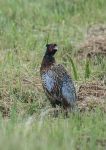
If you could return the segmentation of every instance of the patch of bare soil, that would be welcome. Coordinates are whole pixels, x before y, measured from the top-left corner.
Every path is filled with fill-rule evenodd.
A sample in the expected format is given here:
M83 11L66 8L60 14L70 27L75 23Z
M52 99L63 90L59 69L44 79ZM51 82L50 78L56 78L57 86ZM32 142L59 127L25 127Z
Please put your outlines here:
M106 24L97 24L95 25L96 24L89 26L87 30L87 37L95 36L95 37L99 35L104 36L102 35L106 35Z
M106 112L106 86L104 84L100 83L85 83L87 84L83 84L79 87L78 96L78 108L82 111L96 109L94 108L98 106Z
M79 59L88 57L100 56L105 57L106 55L106 25L96 25L98 26L93 26L88 29L85 41L82 43L80 45L78 49L79 49L76 55Z

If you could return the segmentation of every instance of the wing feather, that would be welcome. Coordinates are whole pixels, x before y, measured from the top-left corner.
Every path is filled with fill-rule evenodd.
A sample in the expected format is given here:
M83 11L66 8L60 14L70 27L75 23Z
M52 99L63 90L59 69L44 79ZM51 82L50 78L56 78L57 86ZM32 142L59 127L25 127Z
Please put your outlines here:
M42 80L43 78L44 85L46 89L53 98L59 100L57 101L61 101L63 98L70 104L76 100L76 93L75 89L74 84L71 78L68 74L64 67L62 65L58 64L58 65L51 66L53 67L47 71L43 76L42 74Z

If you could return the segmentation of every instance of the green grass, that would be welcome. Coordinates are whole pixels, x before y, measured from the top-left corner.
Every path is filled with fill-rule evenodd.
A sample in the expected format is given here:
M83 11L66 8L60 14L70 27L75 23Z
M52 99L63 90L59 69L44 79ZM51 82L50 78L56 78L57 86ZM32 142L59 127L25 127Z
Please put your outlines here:
M47 0L0 0L0 111L6 111L2 109L10 109L10 119L4 120L1 116L0 121L0 149L6 149L10 150L15 149L25 150L34 149L43 149L47 150L52 149L90 149L104 149L104 140L106 140L106 128L105 114L97 109L95 112L91 112L70 114L70 118L66 119L59 118L55 119L46 117L40 127L40 115L43 109L50 106L49 105L48 101L42 89L39 77L39 70L42 58L45 51L45 46L47 42L56 42L59 46L59 50L56 56L57 62L63 64L68 71L71 72L73 79L83 82L85 81L85 76L88 77L88 73L91 82L94 78L99 81L99 77L105 74L106 68L106 60L104 59L99 61L95 67L91 61L90 64L90 75L88 66L83 59L80 63L75 59L74 54L77 50L77 46L82 42L86 35L87 28L94 24L106 24L106 0L55 0L51 1ZM31 114L36 118L31 125L26 125L26 121Z
M41 149L48 150L46 149L52 150L56 149L56 150L60 149L64 150L65 149L70 150L70 149L74 150L78 149L85 150L93 149L96 150L105 149L106 127L106 122L105 117L106 119L106 114L102 113L101 111L97 110L96 112L78 113L72 114L71 113L70 118L66 119L60 118L55 119L51 118L48 118L44 119L41 123L41 120L33 119L33 120L32 124L28 124L28 121L24 119L17 118L11 117L6 123L6 120L1 120L0 129L0 139L1 137L0 144L0 149L6 149L10 150L19 149L25 150L34 149Z

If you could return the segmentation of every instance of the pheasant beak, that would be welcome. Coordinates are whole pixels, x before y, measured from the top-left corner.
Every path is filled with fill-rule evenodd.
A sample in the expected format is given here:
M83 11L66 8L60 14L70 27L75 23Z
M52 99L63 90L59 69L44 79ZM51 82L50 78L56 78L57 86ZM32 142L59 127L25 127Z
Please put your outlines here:
M57 52L58 48L57 45L56 47L55 45L54 50L56 50Z

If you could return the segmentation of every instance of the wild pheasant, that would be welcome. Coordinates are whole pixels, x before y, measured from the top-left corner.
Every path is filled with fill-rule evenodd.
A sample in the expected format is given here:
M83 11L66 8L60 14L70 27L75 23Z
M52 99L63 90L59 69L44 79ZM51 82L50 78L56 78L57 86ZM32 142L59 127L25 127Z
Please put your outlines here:
M55 44L47 44L46 47L46 51L44 56L42 62L40 70L41 77L43 88L53 107L56 107L56 105L59 105L65 109L73 107L76 101L76 91L72 79L67 72L64 67L60 64L56 64L54 56L55 52L56 54L57 49L57 45Z

